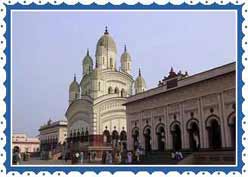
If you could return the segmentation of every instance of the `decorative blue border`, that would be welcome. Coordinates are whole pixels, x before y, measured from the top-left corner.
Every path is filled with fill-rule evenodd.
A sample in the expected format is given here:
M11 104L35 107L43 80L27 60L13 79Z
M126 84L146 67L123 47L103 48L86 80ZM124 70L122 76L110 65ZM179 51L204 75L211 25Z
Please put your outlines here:
M28 5L23 5L19 3L13 5L5 4L6 8L6 15L4 19L6 23L6 31L4 36L6 40L6 47L4 51L6 56L6 64L4 68L6 71L6 79L5 83L6 89L6 96L4 100L6 104L6 114L5 112L6 124L5 134L6 136L6 144L4 148L6 153L6 160L4 164L7 173L11 171L17 171L20 173L27 171L32 171L36 173L43 171L48 171L51 173L58 171L62 171L66 173L73 171L83 172L92 171L98 173L104 171L108 171L113 173L119 171L131 171L136 173L140 171L145 171L151 173L157 171L161 171L165 173L172 171L176 171L182 174L184 171L191 171L195 173L204 171L212 173L218 171L228 173L235 170L234 174L238 172L243 174L242 170L244 163L242 160L242 152L244 148L242 144L242 136L244 132L242 128L242 120L244 116L242 112L242 104L244 100L242 96L242 88L244 84L242 80L242 73L244 68L242 64L242 57L243 53L242 44L242 39L244 35L242 32L242 24L244 19L242 15L242 5L236 5L229 3L224 5L220 5L216 3L210 5L206 5L199 3L195 5L189 5L185 3L178 5L174 5L170 3L163 5L158 5L154 3L149 5L143 5L139 3L132 5L125 4L115 5L109 3L104 5L98 5L94 3L90 5L85 5L78 3L70 5L63 3L59 5L53 5L49 3L43 5L39 5L32 3ZM10 39L11 25L11 10L24 10L30 9L35 10L85 10L83 9L92 10L104 10L108 9L115 10L150 10L148 9L157 10L221 10L235 10L237 13L237 60L238 69L237 74L238 83L237 92L238 100L237 104L238 116L238 141L237 156L238 162L236 167L181 167L177 166L161 167L152 167L136 166L132 167L128 166L115 166L111 167L107 166L95 167L80 167L74 166L68 167L58 166L54 167L50 166L44 167L37 166L11 167L11 152L11 138L10 134L11 116L11 79L10 81L11 75L10 69L11 63L11 43ZM4 140L1 138L0 143Z

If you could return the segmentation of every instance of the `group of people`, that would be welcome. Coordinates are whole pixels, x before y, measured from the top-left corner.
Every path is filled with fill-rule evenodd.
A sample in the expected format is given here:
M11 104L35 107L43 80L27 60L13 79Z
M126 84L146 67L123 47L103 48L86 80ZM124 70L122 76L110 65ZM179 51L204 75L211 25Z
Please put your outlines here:
M171 154L171 158L177 160L182 160L183 159L183 155L182 152L178 151L173 152Z
M74 164L78 163L83 164L86 162L90 163L92 161L94 162L96 159L96 154L95 150L94 152L89 152L87 153L82 151L80 152L76 152L71 154L71 163ZM69 158L67 154L66 154L64 158L66 162Z
M143 150L138 148L134 151L129 151L125 150L121 152L105 151L103 152L102 157L102 163L105 164L113 164L111 163L120 164L126 164L139 163L141 161L141 157L144 155Z
M13 165L18 165L22 162L20 161L25 161L29 160L30 156L31 155L27 152L23 152L21 153L19 148L15 147L13 150L12 161Z
M102 163L105 164L112 164L113 162L113 155L111 151L104 151L102 154ZM119 153L118 155L120 157L121 157Z

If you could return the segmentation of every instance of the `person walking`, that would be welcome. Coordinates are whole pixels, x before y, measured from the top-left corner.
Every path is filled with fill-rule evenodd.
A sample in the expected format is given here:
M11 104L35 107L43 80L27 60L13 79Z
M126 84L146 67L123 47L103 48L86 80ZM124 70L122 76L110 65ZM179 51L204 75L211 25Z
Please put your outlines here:
M118 159L118 164L121 164L122 160L121 153L118 153L118 157L117 161Z
M137 148L136 152L135 156L136 154L136 159L138 163L140 160L140 152L139 148Z
M111 151L109 151L108 153L107 151L106 160L106 164L112 164L112 160L113 160Z
M80 153L80 164L83 164L84 160L84 152L82 150Z
M80 154L77 152L75 154L76 160L75 158L75 163L79 163Z
M112 164L113 163L113 159L111 151L109 153L109 164Z
M17 150L15 150L13 154L13 165L19 165L21 161L21 156L19 151Z
M88 152L88 162L92 161L91 160L91 154L92 153Z
M96 152L94 150L93 155L93 161L95 161L96 156Z
M130 164L132 163L132 153L130 152L128 152L127 159L127 163Z
M106 152L105 150L102 154L102 163L105 164L106 162Z
M109 162L109 152L107 151L106 153L105 164L108 164Z

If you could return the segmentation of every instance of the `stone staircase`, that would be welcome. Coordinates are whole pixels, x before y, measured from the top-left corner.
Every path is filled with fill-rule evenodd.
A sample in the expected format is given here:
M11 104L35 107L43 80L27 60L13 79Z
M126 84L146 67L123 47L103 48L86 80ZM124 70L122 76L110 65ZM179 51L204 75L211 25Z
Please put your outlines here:
M179 160L172 159L171 156L171 151L161 152L157 151L153 151L143 157L141 162L140 163L140 164L153 165L171 165L176 164L180 162ZM182 152L182 153L184 157L184 158L191 154L191 152Z

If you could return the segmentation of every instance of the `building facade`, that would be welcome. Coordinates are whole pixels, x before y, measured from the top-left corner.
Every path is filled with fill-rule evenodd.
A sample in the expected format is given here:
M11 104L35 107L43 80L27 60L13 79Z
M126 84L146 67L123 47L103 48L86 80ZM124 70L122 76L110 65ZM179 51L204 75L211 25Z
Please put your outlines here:
M78 83L74 75L74 79L69 88L69 105L66 114L68 122L68 144L71 150L73 149L78 151L87 150L93 150L99 152L98 155L104 149L109 150L120 145L126 146L126 108L123 104L125 103L128 96L132 95L134 86L137 93L145 89L145 82L140 73L135 82L131 74L131 57L127 50L126 45L120 59L121 64L120 69L117 69L116 63L117 57L117 50L115 42L106 28L104 33L97 42L95 56L95 67L93 67L93 61L88 49L81 65L83 69L81 82Z
M50 119L46 124L41 126L39 129L40 135L39 134L40 140L40 151L43 152L56 151L56 149L60 149L57 151L61 151L60 147L61 148L62 148L66 141L67 135L67 121L65 120L61 120L53 122Z
M235 62L200 73L190 76L186 73L182 74L181 72L175 73L172 68L169 75L159 82L158 87L146 91L129 97L125 103L127 115L128 149L135 150L138 146L142 146L147 151L157 150L161 151L174 150L187 150L196 151L200 149L235 149L236 143L236 67Z
M12 146L13 150L15 148L19 149L21 153L27 152L30 153L36 153L40 151L40 143L39 138L35 138L27 137L27 135L23 133L17 133L12 135Z

